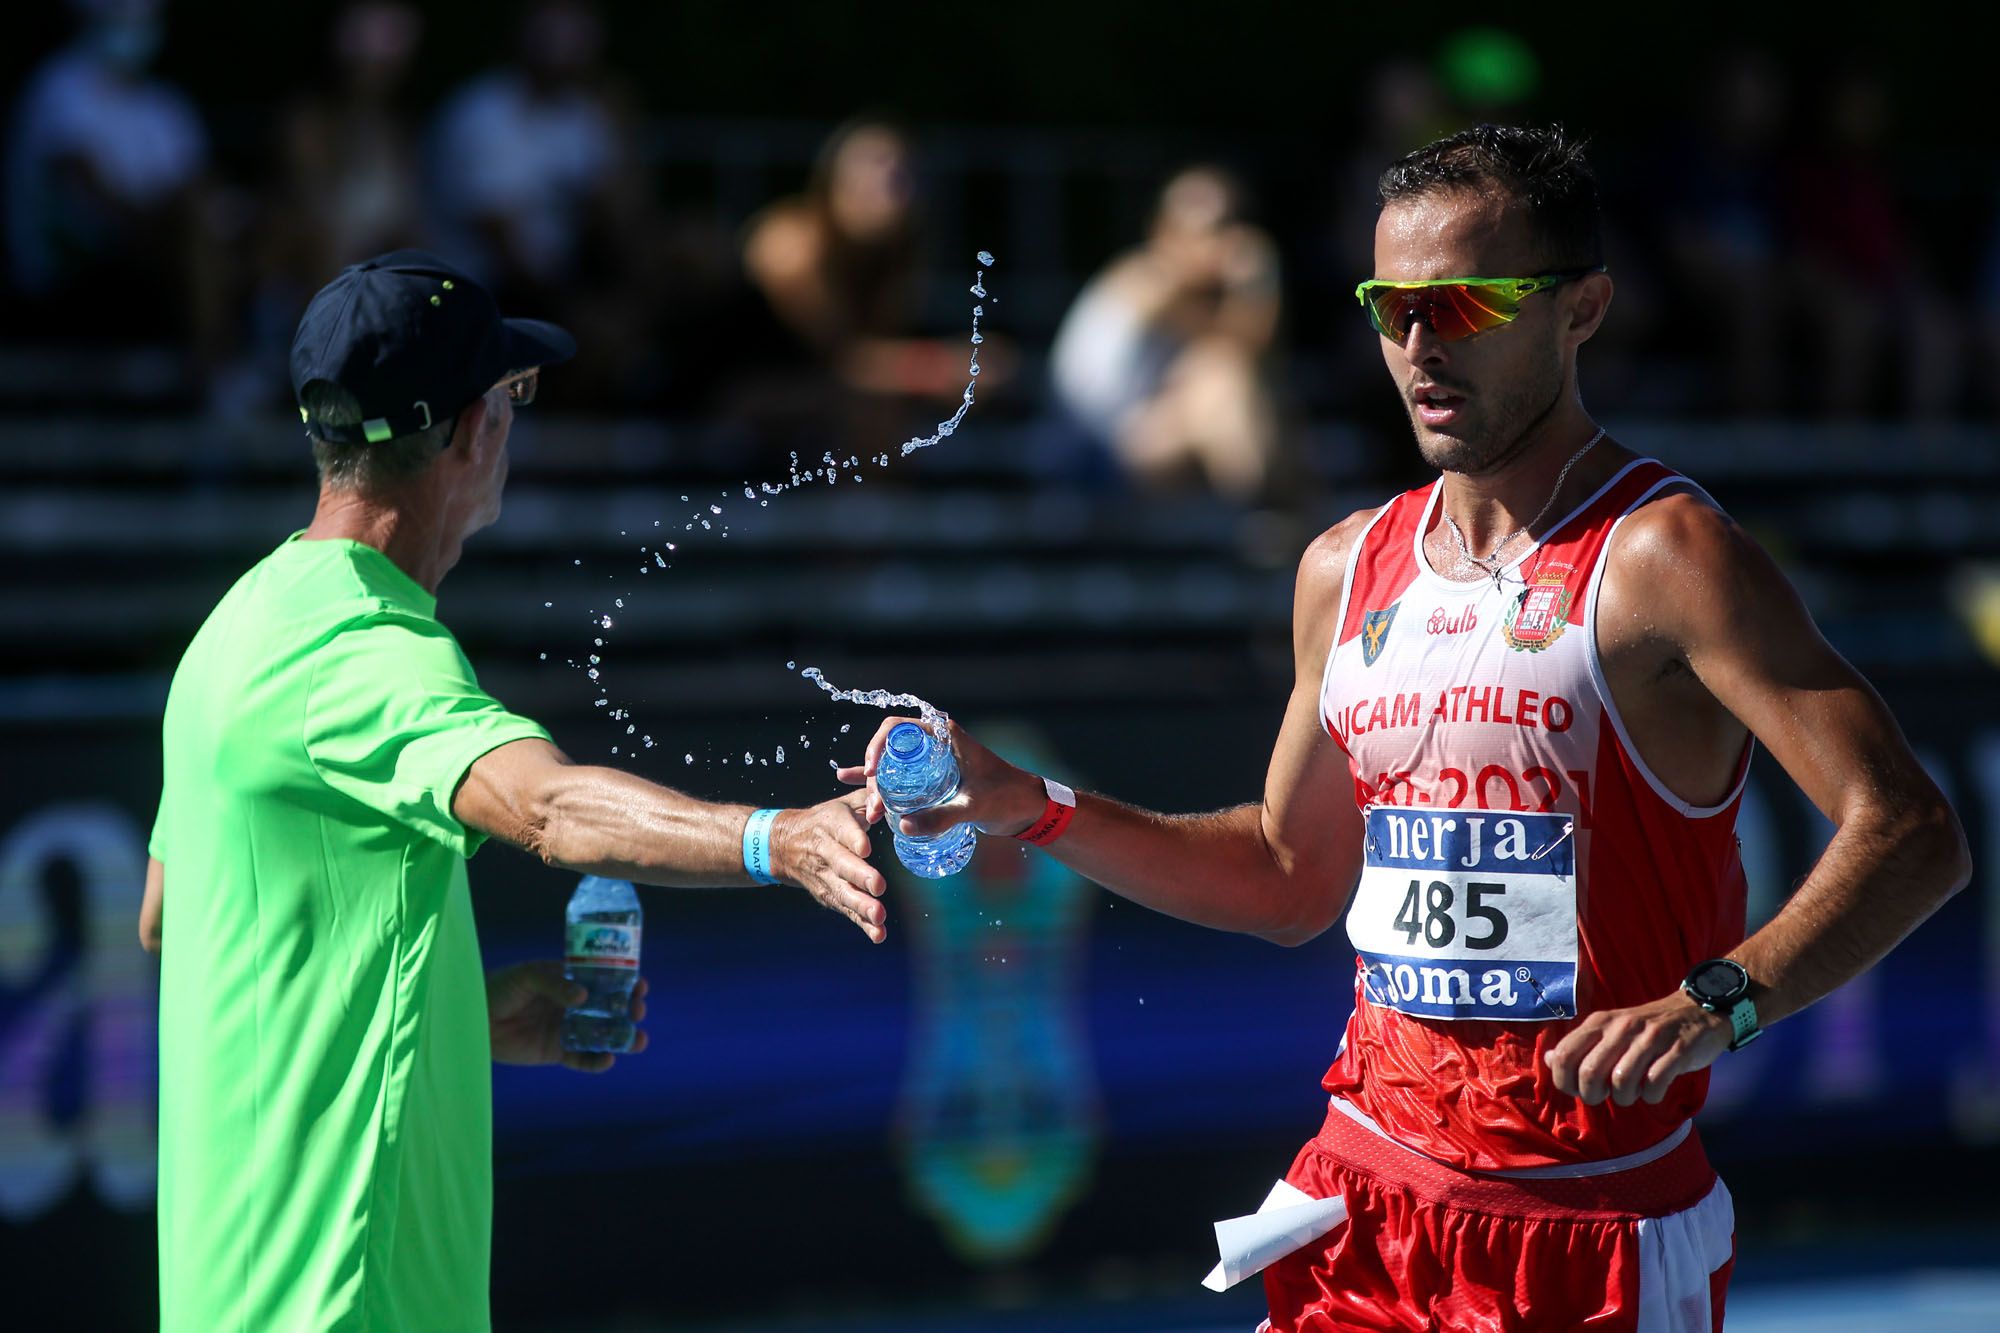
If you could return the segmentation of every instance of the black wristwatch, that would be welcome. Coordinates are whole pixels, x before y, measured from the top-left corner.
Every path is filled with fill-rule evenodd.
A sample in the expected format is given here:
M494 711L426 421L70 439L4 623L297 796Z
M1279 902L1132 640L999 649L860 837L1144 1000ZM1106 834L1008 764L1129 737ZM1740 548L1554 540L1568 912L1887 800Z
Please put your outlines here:
M1730 1021L1734 1034L1728 1050L1739 1050L1762 1034L1756 1011L1748 994L1751 984L1749 974L1739 963L1726 958L1716 958L1697 963L1682 982L1682 991L1704 1010L1721 1015Z

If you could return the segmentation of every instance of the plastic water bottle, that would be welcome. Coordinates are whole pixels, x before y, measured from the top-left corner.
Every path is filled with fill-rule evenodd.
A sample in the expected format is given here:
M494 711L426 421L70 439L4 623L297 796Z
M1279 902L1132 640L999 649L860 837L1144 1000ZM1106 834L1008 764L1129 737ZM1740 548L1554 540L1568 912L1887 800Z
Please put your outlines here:
M891 729L877 767L876 786L888 811L896 817L948 802L958 790L961 775L949 744L916 723L902 723ZM905 867L923 878L938 879L957 873L969 862L976 845L976 829L965 822L937 835L911 836L895 830L893 842L897 856Z
M581 1004L566 1011L562 1029L562 1045L573 1052L626 1052L634 1040L635 1028L630 1016L631 995L639 976L642 911L638 897L631 882L584 875L567 906L566 978L583 986L589 994Z

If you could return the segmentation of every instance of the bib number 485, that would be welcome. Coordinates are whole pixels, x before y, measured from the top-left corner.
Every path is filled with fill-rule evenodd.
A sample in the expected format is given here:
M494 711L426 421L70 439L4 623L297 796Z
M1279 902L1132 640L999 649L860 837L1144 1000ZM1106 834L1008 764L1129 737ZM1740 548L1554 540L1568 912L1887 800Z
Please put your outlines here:
M1432 949L1450 946L1460 931L1453 914L1457 894L1454 886L1446 881L1412 878L1393 924L1413 947L1420 936ZM1499 882L1466 881L1463 913L1468 926L1478 921L1487 925L1483 935L1466 929L1463 947L1480 950L1497 949L1507 938L1509 927L1503 910L1484 901L1489 897L1504 894L1508 886Z

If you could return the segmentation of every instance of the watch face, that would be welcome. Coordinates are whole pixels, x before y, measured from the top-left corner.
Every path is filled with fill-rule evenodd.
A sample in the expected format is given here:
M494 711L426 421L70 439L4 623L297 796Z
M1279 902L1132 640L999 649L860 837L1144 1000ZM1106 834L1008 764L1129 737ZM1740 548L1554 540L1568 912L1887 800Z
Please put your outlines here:
M1739 967L1725 960L1713 960L1699 966L1690 976L1689 985L1701 998L1719 1002L1730 998L1745 988L1745 975Z

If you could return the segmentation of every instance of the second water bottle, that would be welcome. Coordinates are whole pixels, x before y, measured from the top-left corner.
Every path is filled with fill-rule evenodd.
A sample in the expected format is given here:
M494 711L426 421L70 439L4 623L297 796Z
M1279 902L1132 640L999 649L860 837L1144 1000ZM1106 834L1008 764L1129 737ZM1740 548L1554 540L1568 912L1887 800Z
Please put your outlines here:
M951 746L917 723L902 723L891 729L877 765L876 786L892 819L943 803L955 796L961 778ZM976 831L972 823L963 823L936 835L908 835L894 831L894 845L899 861L913 873L928 879L944 878L963 869L975 850Z

